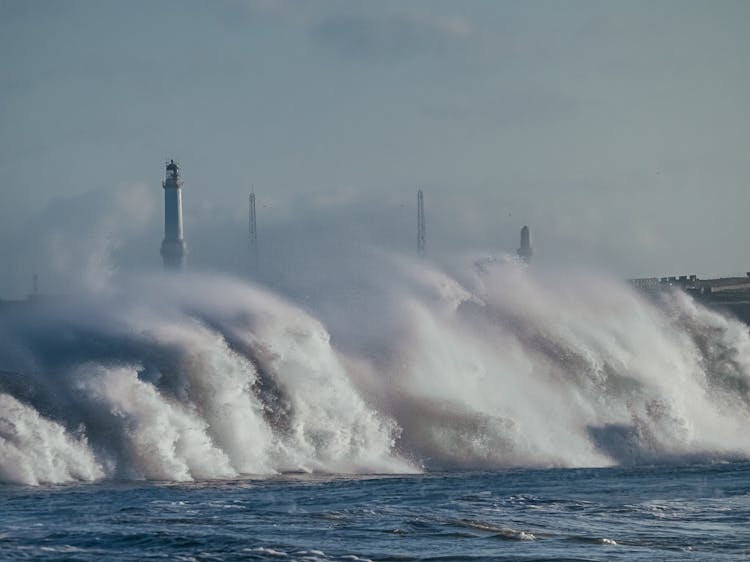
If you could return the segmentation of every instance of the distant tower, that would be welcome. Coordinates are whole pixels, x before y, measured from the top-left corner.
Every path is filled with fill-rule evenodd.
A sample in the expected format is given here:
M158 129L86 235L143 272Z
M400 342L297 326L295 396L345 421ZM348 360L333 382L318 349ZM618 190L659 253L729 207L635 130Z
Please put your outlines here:
M528 226L524 226L521 230L520 237L520 246L517 252L518 256L526 263L530 262L533 255L533 249L531 245L531 239L530 230Z
M251 193L249 196L249 236L250 258L250 264L252 272L257 272L258 266L258 240L257 233L256 210L256 205L255 194Z
M425 256L426 230L424 208L424 199L422 190L420 189L417 194L418 216L417 248L419 256Z
M184 266L186 253L186 248L183 233L181 190L183 184L178 164L173 160L166 164L166 178L163 184L165 203L164 239L161 246L161 253L165 269L181 270Z

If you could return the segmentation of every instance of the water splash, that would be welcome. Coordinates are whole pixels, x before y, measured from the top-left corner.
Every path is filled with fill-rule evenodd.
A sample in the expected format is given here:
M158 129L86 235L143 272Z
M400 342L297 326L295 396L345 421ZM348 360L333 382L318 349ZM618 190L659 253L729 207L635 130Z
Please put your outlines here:
M93 480L104 477L104 472L89 448L85 437L72 435L56 422L46 419L31 407L20 402L10 395L2 393L0 397L0 482L7 482L34 485L44 482L68 482L76 480Z
M410 472L427 469L527 466L601 466L700 457L749 457L750 443L744 430L750 413L750 339L746 325L701 306L682 293L668 293L649 301L623 283L590 271L533 272L512 260L470 260L450 274L423 263L377 254L336 278L335 287L353 287L348 291L311 289L303 306L251 284L217 275L141 276L124 279L103 293L74 296L4 312L0 321L0 481L29 484L115 478L169 480L211 479L292 471L325 472Z

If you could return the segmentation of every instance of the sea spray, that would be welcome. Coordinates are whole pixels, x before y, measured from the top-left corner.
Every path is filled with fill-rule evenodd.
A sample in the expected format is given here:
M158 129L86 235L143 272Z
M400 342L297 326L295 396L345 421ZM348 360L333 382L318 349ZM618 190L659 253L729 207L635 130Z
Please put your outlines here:
M104 436L96 440L96 447L103 448L102 455L114 455L115 466L120 469L119 476L129 478L143 478L155 480L186 480L236 476L237 472L232 469L228 455L214 444L208 433L208 423L194 412L190 404L179 403L165 397L151 384L141 381L133 368L111 368L89 365L82 368L77 386L82 394L79 404L88 410L90 427L105 428L108 438L105 445Z
M30 304L0 315L0 422L0 480L28 484L109 478L176 480L224 478L292 471L396 473L449 468L491 468L525 466L599 466L695 458L748 457L750 446L745 432L750 410L750 339L746 325L703 307L679 291L648 299L621 281L592 271L536 272L511 259L472 259L448 272L426 262L372 253L365 264L336 272L335 286L357 289L333 292L310 286L310 298L285 297L241 280L211 274L143 275L115 280L106 293L90 293Z
M8 394L0 393L0 482L6 482L33 485L44 483L59 483L77 480L92 480L104 477L104 470L95 458L84 436L76 436L68 432L59 424L51 420L46 419L31 407L20 402Z
M6 317L5 329L14 334L3 349L4 364L16 373L6 373L1 384L9 388L25 388L25 412L45 411L55 419L61 431L82 431L109 477L178 480L236 477L241 474L272 474L279 471L409 472L415 469L392 453L398 430L395 422L372 410L356 392L323 326L303 311L266 292L220 276L183 276L179 284L188 288L175 290L174 278L156 277L137 279L115 294L72 297L48 306L31 306L18 316ZM14 457L7 456L4 480L19 482L33 481L19 477ZM31 446L44 450L46 443L34 441Z

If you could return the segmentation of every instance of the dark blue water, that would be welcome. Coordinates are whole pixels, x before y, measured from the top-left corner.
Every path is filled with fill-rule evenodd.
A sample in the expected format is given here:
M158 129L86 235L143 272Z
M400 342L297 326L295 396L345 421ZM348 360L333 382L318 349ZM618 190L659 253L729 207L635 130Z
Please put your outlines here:
M43 487L0 486L0 557L4 560L442 560L746 560L750 546L750 462L675 467L527 470L481 473L474 472L378 477L287 476L269 479L175 484L119 482Z

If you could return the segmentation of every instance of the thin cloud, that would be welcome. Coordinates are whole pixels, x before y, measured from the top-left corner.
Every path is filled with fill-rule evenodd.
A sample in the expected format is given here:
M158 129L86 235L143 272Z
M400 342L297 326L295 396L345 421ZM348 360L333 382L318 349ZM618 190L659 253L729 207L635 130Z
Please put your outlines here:
M346 58L381 60L390 62L405 59L424 53L440 51L450 46L464 41L473 35L473 28L469 20L456 16L436 16L420 13L393 13L391 14L355 14L337 15L326 18L313 28L312 37L318 44Z

